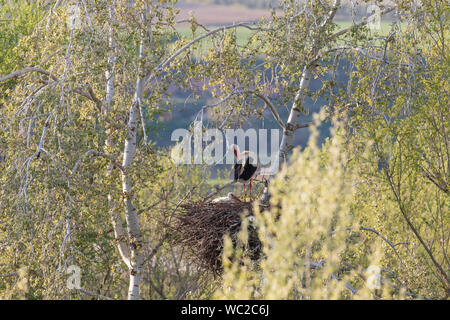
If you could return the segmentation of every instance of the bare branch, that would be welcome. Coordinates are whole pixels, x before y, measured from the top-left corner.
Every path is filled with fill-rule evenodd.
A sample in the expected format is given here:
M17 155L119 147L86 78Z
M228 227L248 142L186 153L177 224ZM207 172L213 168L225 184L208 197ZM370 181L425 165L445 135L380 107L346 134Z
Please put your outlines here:
M208 194L202 201L204 202L217 194L224 189L228 187L229 187L234 184L234 181L232 181L220 187L217 187L216 190Z
M294 130L300 129L303 128L309 127L313 125L313 122L310 122L302 124L297 124L294 126Z
M328 39L330 41L346 33L354 28L358 28L366 25L370 22L368 20L364 20L364 21L346 28L340 30L331 35ZM383 15L387 14L391 12L396 9L395 5L394 7L385 8L380 14Z
M401 263L404 267L406 267L396 249L395 250L395 245L394 245L385 237L379 232L376 230L372 228L364 227L361 226L360 229L361 230L369 231L374 233L377 235L390 246L395 253Z
M161 199L159 200L155 203L145 208L141 209L138 212L137 210L137 215L139 215L146 211L150 210L155 207L163 201L163 199Z
M144 88L151 81L153 80L157 73L161 71L165 68L179 55L196 43L216 33L229 29L241 27L246 28L252 30L261 30L261 28L253 27L247 23L241 23L237 23L217 28L195 38L179 49L169 57L165 60L159 64L159 66L155 69L153 73L149 74L144 82Z
M1 274L0 273L0 277L8 277L17 276L18 274L18 272L9 272L11 273Z
M38 145L37 150L26 162L26 169L25 182L22 188L21 194L22 193L24 194L25 202L29 202L27 200L27 193L26 191L28 186L29 176L29 171L30 165L33 159L35 158L39 158L42 149L44 144L45 138L52 114L51 112L48 116L44 125L43 131Z
M76 172L80 164L84 159L85 158L90 155L99 156L109 159L113 165L120 169L122 171L124 170L123 166L117 162L117 160L114 156L101 152L91 149L84 153L81 158L77 161L74 167L73 167L71 175L73 176Z
M28 73L33 72L37 72L48 76L52 78L53 80L58 81L58 78L47 71L43 69L36 67L26 67L26 68L13 72L5 76L0 78L0 82L3 82L9 79L22 76Z
M275 107L268 98L261 94L257 92L251 90L247 91L255 95L259 98L264 101L271 111L273 116L280 126L280 127L284 129L285 127L285 125Z
M82 288L77 288L75 289L82 293L92 297L99 298L105 300L115 300L109 297L86 290Z

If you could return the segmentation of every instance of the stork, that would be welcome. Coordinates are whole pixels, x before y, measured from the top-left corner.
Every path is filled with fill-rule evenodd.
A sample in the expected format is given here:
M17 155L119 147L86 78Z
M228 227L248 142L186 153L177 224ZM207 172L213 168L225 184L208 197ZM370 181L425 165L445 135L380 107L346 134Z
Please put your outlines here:
M230 193L228 193L226 197L222 197L216 198L211 201L213 203L234 203L241 202L241 200L235 196L231 191Z
M259 168L259 166L256 155L250 151L246 151L239 153L238 147L234 145L234 151L233 149L234 154L237 159L238 163L235 164L234 169L234 181L238 182L243 184L243 199L245 202L245 184L249 182L250 192L250 201L251 199L251 184L252 180L256 173Z

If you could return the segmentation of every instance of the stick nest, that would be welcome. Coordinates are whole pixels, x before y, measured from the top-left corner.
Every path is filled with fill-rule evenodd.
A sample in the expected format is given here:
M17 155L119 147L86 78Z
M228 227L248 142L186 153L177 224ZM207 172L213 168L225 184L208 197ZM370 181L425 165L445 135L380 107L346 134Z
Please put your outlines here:
M244 212L247 216L253 216L252 203L248 202L232 203L190 202L181 206L181 212L176 216L174 228L175 232L175 243L189 249L197 264L217 274L222 271L222 265L221 261L223 246L223 238L225 234L229 235L235 245L237 240L237 236L241 228L241 216ZM259 257L261 249L261 244L257 236L256 229L249 222L248 233L248 241L247 248L250 258L256 261Z

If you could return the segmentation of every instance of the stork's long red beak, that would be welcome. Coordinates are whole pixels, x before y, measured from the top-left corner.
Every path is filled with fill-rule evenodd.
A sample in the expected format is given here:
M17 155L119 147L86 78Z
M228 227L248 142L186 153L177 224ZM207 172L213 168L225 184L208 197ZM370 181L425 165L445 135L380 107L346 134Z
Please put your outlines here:
M240 158L238 156L238 152L236 148L234 148L234 156L235 154L236 158Z
M237 201L239 202L243 202L241 200L234 195L232 195L232 198Z

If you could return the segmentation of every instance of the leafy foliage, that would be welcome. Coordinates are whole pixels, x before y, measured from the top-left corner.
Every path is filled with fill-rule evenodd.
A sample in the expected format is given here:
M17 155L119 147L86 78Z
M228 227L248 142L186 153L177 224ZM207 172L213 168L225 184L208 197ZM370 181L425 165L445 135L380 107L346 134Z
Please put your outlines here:
M211 30L190 18L190 33L178 32L176 18L178 10L173 1L96 1L66 2L80 9L74 20L69 7L57 1L1 1L0 19L13 19L7 23L1 22L0 97L0 297L16 299L52 299L109 298L182 299L186 298L327 299L373 298L448 298L449 153L448 148L449 107L448 4L442 1L426 2L412 8L410 1L395 1L398 13L387 34L373 33L364 21L341 30L333 20L339 1L308 2L304 7L294 0L282 1L282 9L257 23L231 25ZM263 257L256 263L246 255L247 233L240 233L241 246L233 247L231 239L225 238L223 278L215 279L203 273L182 248L170 245L167 227L185 199L197 201L212 187L205 166L176 166L169 157L169 150L158 150L147 137L149 127L167 106L172 106L173 88L189 91L196 100L206 90L217 100L200 112L214 108L214 125L224 128L241 126L248 118L261 117L268 109L287 136L311 124L283 122L277 112L287 109L291 119L308 116L315 101L321 99L327 102L311 129L312 137L305 151L295 150L281 172L270 181L271 210L255 213L259 238L263 245ZM322 121L333 119L332 137L321 147L317 146L319 116ZM81 266L81 287L74 291L68 287L70 265ZM237 41L237 27L252 31L244 41ZM310 76L318 80L319 85L309 85ZM336 72L345 72L346 78L337 79ZM137 283L138 295L129 290ZM291 151L292 144L286 143L285 152ZM242 230L251 222L244 218Z

